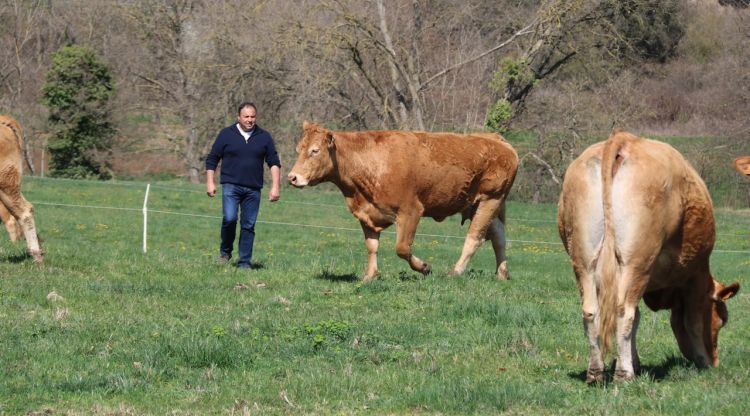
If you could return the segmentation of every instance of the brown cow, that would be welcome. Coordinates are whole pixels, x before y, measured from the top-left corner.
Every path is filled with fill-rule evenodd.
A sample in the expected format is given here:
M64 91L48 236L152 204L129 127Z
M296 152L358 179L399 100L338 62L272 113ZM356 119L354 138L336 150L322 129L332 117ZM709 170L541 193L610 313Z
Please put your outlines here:
M420 217L431 217L439 221L459 212L471 222L460 259L451 270L453 274L463 273L471 257L487 236L491 239L496 258L496 273L498 278L506 279L508 275L505 253L504 202L516 175L518 157L513 147L498 135L486 133L466 134L393 131L330 131L314 123L305 122L303 136L297 146L298 159L288 175L289 182L296 187L312 186L322 182L332 182L342 191L349 209L361 223L369 256L363 280L372 280L377 274L377 254L380 232L393 223L397 223L397 238L396 251L398 256L408 261L413 270L426 274L431 271L431 266L412 254L411 248Z
M0 115L0 215L7 228L12 240L17 239L20 233L17 228L21 228L27 243L27 249L36 262L41 262L43 258L37 235L33 214L33 207L23 196L21 192L22 164L22 144L23 138L21 126L15 119L9 116Z
M700 367L718 365L718 331L728 320L725 302L739 291L739 283L726 286L713 279L709 269L709 257L715 241L715 229L712 202L704 182L680 153L667 144L641 138L616 129L607 141L592 145L571 163L566 173L559 203L558 220L559 233L571 258L582 300L584 328L589 340L590 355L586 381L592 383L602 379L604 368L602 354L607 352L611 335L616 333L617 355L615 378L631 380L639 368L639 359L636 349L636 335L639 319L638 303L642 297L651 310L671 309L671 326L682 354Z
M734 165L738 172L747 176L750 176L750 156L741 156L734 159Z

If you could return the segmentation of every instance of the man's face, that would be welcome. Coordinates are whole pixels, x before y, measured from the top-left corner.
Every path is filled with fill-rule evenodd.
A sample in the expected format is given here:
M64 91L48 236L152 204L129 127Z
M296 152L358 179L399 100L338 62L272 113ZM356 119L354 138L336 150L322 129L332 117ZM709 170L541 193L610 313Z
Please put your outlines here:
M252 107L244 107L240 112L237 118L239 124L244 131L249 131L253 129L255 125L256 119L256 109Z

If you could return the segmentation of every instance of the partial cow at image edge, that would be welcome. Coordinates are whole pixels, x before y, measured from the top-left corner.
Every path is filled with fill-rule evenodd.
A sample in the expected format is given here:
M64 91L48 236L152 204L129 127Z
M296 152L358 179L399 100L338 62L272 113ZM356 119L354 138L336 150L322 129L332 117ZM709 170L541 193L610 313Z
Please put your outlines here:
M21 192L21 188L23 152L23 131L17 120L7 115L0 115L0 217L5 225L11 240L15 241L23 235L26 240L28 252L36 262L43 262L43 255L39 242L33 214L33 206L24 197Z
M736 170L742 174L750 177L750 156L741 156L734 159L733 164Z

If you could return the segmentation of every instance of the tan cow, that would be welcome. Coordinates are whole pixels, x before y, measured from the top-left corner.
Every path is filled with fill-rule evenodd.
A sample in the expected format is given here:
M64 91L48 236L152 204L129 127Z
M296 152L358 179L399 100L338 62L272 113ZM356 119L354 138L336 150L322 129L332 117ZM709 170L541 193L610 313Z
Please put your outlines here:
M587 383L602 380L604 368L602 353L607 353L611 335L615 334L617 349L615 378L631 380L640 367L635 342L639 319L638 303L642 297L651 310L671 309L671 326L682 354L699 366L716 366L718 362L718 331L728 320L725 302L739 291L739 283L726 286L713 279L709 269L709 257L715 241L715 228L712 203L704 182L680 153L667 144L641 138L616 129L607 141L592 145L571 163L566 173L559 203L558 220L559 233L571 258L582 300L583 321L590 348Z
M408 262L413 270L426 274L431 271L431 266L412 254L411 248L420 217L431 217L439 221L459 212L471 221L461 256L452 270L452 274L462 274L470 258L488 236L492 242L496 260L496 276L505 280L508 275L505 253L504 202L516 175L518 159L515 149L498 135L489 133L463 134L396 131L331 131L313 123L304 122L304 135L297 146L298 159L288 175L289 182L296 187L312 186L322 182L332 182L342 191L349 209L360 222L369 254L364 280L374 279L377 273L377 253L381 231L392 224L397 223L396 254Z
M27 249L36 262L41 262L43 258L37 235L33 214L33 207L23 196L21 192L22 164L22 146L23 136L20 124L10 116L0 115L0 215L13 241L21 235L18 228L22 231L27 243Z
M734 165L737 171L747 176L750 176L750 156L741 156L734 159Z

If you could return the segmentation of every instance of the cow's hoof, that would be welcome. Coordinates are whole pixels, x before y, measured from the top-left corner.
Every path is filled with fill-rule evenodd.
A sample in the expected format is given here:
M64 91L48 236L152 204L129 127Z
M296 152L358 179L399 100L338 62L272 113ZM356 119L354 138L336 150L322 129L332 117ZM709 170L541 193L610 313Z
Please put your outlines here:
M428 263L424 263L423 267L419 270L423 275L427 275L431 273L431 267Z
M29 254L32 256L34 262L37 263L43 263L43 254L40 252L33 252Z
M588 369L586 375L586 383L588 384L592 384L602 382L604 379L604 374L603 369Z
M508 269L507 262L503 262L498 268L497 273L497 279L500 280L508 280L510 279L510 275Z
M363 283L367 283L377 279L377 275L366 275L362 277L362 281Z
M635 378L635 374L624 370L616 370L615 373L615 381L624 382L631 381Z

